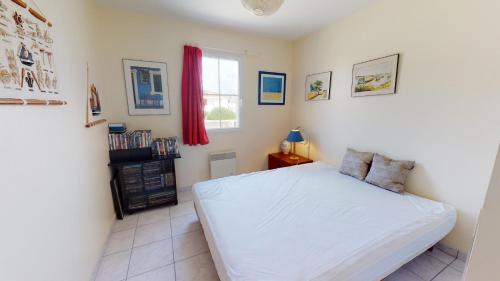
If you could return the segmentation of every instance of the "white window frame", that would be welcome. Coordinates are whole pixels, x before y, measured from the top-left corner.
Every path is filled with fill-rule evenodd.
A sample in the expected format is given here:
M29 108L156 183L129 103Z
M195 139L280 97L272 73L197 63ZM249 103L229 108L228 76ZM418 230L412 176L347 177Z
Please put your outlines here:
M155 78L154 80L155 75L160 77L161 80L161 71L150 71L150 83L152 91L154 94L161 95L163 94L163 84L162 87L162 91L158 92L155 90L157 90L155 86Z
M207 57L221 59L233 60L238 61L239 69L238 68L239 74L238 72L239 77L238 86L238 101L239 99L238 106L238 127L232 128L222 128L206 129L207 133L213 133L230 132L241 131L243 123L242 119L243 113L242 115L243 105L242 93L243 83L243 62L242 55L235 53L221 51L217 51L209 49L202 49L202 53L203 57Z

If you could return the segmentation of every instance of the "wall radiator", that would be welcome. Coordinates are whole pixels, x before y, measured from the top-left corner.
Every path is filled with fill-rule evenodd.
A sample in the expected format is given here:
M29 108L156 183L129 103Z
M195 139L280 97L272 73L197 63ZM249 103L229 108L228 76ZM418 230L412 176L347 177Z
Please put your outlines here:
M236 174L236 152L229 152L213 153L209 155L210 167L210 173L211 179L215 179L223 177L231 176Z

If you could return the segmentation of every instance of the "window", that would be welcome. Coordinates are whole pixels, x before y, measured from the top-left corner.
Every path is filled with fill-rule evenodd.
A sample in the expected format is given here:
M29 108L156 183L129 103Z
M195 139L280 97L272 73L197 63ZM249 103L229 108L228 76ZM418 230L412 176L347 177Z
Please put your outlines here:
M152 74L154 83L153 84L153 88L155 93L162 94L163 90L162 89L162 80L161 73L154 73Z
M239 128L239 106L240 102L239 91L239 61L236 59L231 59L219 56L204 55L202 63L203 71L203 95L205 122L205 126L207 130L214 129L222 129Z

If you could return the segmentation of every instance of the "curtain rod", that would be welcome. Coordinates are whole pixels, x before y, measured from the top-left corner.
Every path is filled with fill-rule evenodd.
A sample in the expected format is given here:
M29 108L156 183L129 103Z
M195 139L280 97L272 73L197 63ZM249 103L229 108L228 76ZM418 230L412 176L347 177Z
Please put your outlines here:
M184 45L188 45L190 46L197 47L203 50L209 50L213 51L230 53L235 54L250 56L260 56L260 54L256 53L254 53L246 49L241 51L237 50L232 50L220 48L213 47L200 45L198 44L188 42L184 42Z

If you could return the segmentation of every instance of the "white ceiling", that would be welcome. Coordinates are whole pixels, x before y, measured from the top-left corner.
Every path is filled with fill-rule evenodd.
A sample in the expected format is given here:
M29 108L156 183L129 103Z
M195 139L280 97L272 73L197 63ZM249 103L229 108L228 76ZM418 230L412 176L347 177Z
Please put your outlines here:
M115 7L142 12L175 16L180 18L207 24L229 28L241 31L245 31L292 40L299 38L354 12L354 11L375 1L376 0L285 0L284 4L276 14L266 17L258 17L251 14L244 8L239 0L97 0L97 2Z

